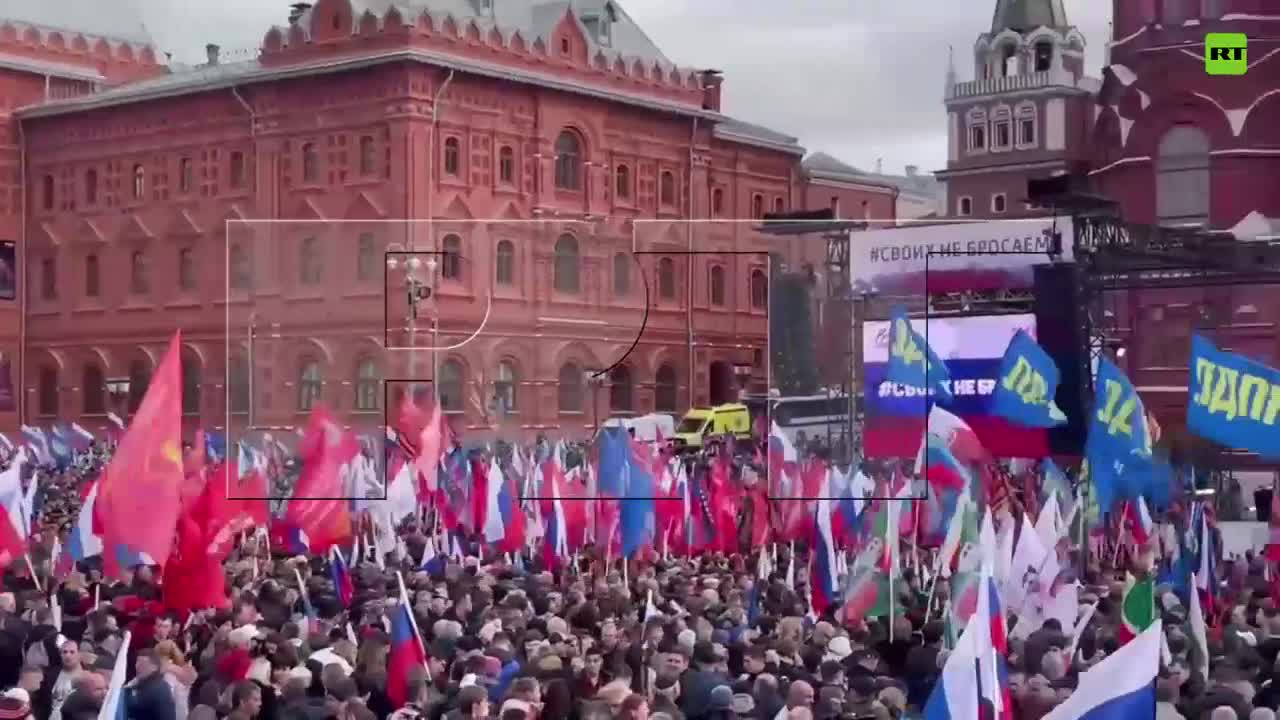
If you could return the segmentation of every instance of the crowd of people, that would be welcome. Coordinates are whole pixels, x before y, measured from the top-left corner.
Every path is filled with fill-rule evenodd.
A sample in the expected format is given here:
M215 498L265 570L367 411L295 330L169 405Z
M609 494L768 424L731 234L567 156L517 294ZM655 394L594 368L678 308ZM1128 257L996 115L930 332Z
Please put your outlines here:
M10 562L0 597L0 706L0 719L81 720L103 716L116 663L123 653L128 677L116 716L146 720L271 720L474 719L529 720L790 718L888 720L922 717L954 638L931 584L911 567L903 569L892 616L848 618L839 606L815 617L806 586L809 560L804 544L684 557L649 556L622 564L588 548L551 573L536 550L514 555L495 552L477 538L464 539L459 553L435 555L430 523L414 517L399 527L403 550L378 560L366 550L349 562L354 594L343 599L324 555L292 555L247 533L225 563L228 593L224 607L192 613L166 611L155 567L137 566L122 579L104 579L100 557L60 573L46 550L77 513L81 484L97 470L92 460L60 471L41 470L46 497L30 563ZM1208 658L1199 658L1188 640L1188 612L1169 587L1157 590L1169 651L1157 682L1157 720L1272 720L1280 703L1280 614L1262 557L1226 560L1210 621ZM1121 645L1121 599L1128 567L1108 567L1103 557L1081 578L1080 608L1097 605L1088 623L1077 630L1054 619L1011 633L1009 656L1010 720L1040 720L1071 694L1080 675ZM401 596L397 572L402 574L427 661L402 679L387 671L397 642L388 617ZM768 553L772 570L759 580L759 553Z

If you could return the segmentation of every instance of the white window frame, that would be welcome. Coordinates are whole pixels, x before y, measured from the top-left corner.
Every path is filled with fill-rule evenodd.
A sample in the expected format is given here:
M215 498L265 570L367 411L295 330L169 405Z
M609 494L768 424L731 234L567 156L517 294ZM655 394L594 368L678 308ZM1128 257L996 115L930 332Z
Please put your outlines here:
M984 154L988 152L991 142L986 110L980 108L972 108L966 114L966 147L969 154ZM974 140L974 132L975 128L982 128L984 142L982 147L975 147Z
M973 205L971 196L959 196L957 199L956 211L958 216L963 217L968 217L972 216L972 211ZM964 210L966 202L968 203L968 211Z
M1037 148L1040 143L1040 136L1038 118L1038 110L1036 104L1030 101L1024 101L1017 106L1014 112L1014 138L1016 147L1020 150ZM1030 120L1033 134L1029 142L1022 137L1021 126L1024 120Z
M994 193L991 197L990 207L993 214L1005 214L1008 210L1008 201L1006 193ZM996 206L997 198L1001 201L1003 207L998 210Z
M995 107L991 114L990 127L988 145L991 152L1005 152L1013 149L1015 143L1014 128L1012 122L1012 112L1009 106L1001 104ZM1003 124L1007 126L1007 143L998 143L998 127Z

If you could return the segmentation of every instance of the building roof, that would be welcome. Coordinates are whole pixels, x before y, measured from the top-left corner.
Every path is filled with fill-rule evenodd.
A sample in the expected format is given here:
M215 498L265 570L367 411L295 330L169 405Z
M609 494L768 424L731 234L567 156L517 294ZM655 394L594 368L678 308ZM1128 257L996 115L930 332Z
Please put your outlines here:
M153 45L153 39L143 23L141 10L136 0L0 0L0 20L29 25L45 30L81 34L140 45Z
M482 31L496 26L506 37L518 30L529 44L540 38L550 46L551 33L570 8L580 23L591 17L607 19L609 28L608 41L604 43L599 35L594 36L583 23L581 28L590 45L589 57L599 49L612 59L613 55L657 61L669 68L674 65L623 8L618 0L488 0L490 9L485 9L485 0L351 0L357 17L368 11L381 18L394 5L406 17L415 17L427 10L436 20L451 15L460 25L473 20Z
M699 117L716 123L714 134L723 139L803 156L804 149L799 146L797 138L695 106L607 88L596 88L546 74L417 49L404 49L377 54L344 58L290 67L267 67L257 60L182 68L160 76L115 87L90 95L32 105L18 110L23 117L44 117L248 85L272 80L340 72L390 62L408 60L434 64L484 76L531 84L649 109Z
M1061 0L997 0L990 33L994 35L1004 30L1009 29L1019 32L1028 32L1039 27L1062 28L1070 26Z

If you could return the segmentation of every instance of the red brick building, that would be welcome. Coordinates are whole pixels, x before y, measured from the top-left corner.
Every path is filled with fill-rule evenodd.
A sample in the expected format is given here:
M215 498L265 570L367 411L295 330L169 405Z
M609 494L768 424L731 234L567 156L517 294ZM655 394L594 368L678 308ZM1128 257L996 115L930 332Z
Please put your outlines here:
M1090 137L1091 184L1098 192L1119 202L1126 221L1156 225L1172 225L1232 232L1242 242L1280 238L1280 83L1280 44L1275 41L1280 22L1275 3L1264 0L1114 0L1113 36ZM1280 315L1280 295L1274 285L1133 291L1107 300L1112 329L1129 347L1123 361L1147 403L1170 429L1182 425L1186 408L1187 362L1192 331L1202 329L1219 344L1274 366L1280 362L1276 323ZM1204 38L1208 32L1247 33L1249 70L1244 76L1206 76L1204 69Z
M949 157L946 169L935 174L947 189L946 215L953 217L1000 218L1036 216L1044 213L1026 203L1027 180L1073 171L1086 159L1088 127L1092 118L1093 95L1100 82L1084 74L1085 37L1068 22L1061 0L998 0L990 29L979 36L973 47L974 80L959 82L953 66L945 79Z
M485 407L505 407L508 433L584 429L597 414L668 411L730 399L747 370L758 385L764 378L768 264L762 252L777 251L791 264L823 252L755 234L750 218L804 206L808 184L797 139L722 114L720 75L674 65L615 2L565 4L502 0L408 3L411 11L376 0L320 0L314 6L296 5L287 25L267 31L257 60L223 63L212 46L208 64L187 70L157 68L145 49L133 51L153 77L83 88L73 97L6 97L19 111L8 127L19 140L27 183L10 193L26 307L22 361L23 419L79 418L92 424L125 398L108 396L105 381L126 377L136 403L172 331L182 328L186 410L189 425L295 425L320 401L356 422L382 422L385 377L433 378L458 427L486 427ZM409 322L403 268L386 271L386 250L439 253L427 279L435 295ZM892 218L894 195L879 188L839 188L842 203ZM604 387L587 384L584 371L614 367ZM386 350L385 340L419 349Z

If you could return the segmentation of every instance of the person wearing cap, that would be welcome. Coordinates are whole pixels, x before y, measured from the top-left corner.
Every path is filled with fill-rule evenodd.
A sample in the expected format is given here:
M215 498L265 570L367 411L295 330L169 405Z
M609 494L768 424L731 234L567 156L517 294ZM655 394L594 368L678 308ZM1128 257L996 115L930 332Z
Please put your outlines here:
M0 720L24 720L31 717L32 708L30 695L24 690L20 688L14 688L4 692L0 697Z

